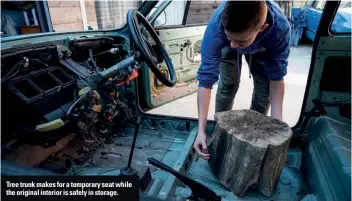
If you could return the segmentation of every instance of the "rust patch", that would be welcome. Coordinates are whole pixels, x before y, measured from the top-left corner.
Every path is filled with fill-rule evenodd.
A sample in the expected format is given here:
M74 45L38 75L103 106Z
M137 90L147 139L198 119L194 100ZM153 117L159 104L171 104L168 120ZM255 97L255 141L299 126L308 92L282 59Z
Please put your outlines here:
M6 160L13 161L21 165L26 166L37 166L44 161L50 156L54 154L62 149L67 146L68 143L74 139L75 135L76 134L69 134L57 142L56 145L48 148L44 148L44 147L38 145L34 146L27 144L22 145L18 147L15 151L4 158Z
M193 93L196 92L197 88L198 88L196 79L193 80L188 82L178 83L173 87L172 88L164 86L158 88L155 84L154 79L155 81L155 76L151 71L150 73L150 80L151 96L153 104L158 105L162 104L168 101L175 100L177 99ZM158 68L161 70L167 71L167 67L166 66L162 66Z

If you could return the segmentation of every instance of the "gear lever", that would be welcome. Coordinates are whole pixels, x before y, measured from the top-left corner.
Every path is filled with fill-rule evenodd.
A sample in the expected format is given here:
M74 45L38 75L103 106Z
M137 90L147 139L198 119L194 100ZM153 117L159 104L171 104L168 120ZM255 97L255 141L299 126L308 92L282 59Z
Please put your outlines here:
M136 126L134 134L133 141L131 147L128 163L128 166L125 168L121 170L121 175L126 175L130 176L133 175L137 175L137 173L131 166L132 159L134 151L134 148L136 143L136 139L138 134L139 126L141 122L141 118L139 116L137 119Z
M151 164L159 168L172 174L190 188L192 192L192 195L186 199L188 199L198 201L204 200L205 201L221 201L221 196L219 196L213 191L204 185L194 180L190 179L190 178L179 173L170 167L154 158L149 158L148 160L150 164Z

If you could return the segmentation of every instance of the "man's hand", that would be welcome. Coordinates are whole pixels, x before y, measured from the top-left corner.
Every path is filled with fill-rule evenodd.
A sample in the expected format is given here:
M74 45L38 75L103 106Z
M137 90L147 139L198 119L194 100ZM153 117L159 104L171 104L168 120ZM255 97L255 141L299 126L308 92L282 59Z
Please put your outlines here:
M206 142L206 134L204 132L200 132L198 133L193 146L197 153L198 154L204 159L207 160L210 158L210 154L208 154L208 152Z
M197 102L198 106L198 116L199 118L198 133L193 146L197 153L198 154L203 158L207 160L211 157L210 156L207 152L205 128L206 128L207 118L210 101L211 95L211 89L199 87L198 90Z

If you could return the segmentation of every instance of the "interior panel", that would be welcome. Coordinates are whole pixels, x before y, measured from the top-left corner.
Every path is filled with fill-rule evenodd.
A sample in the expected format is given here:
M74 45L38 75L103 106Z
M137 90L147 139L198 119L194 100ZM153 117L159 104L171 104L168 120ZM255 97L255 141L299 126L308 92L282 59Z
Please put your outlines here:
M351 143L351 122L342 118L337 119L324 116L317 119L312 127L311 133L305 141L305 146L306 148L303 154L303 163L302 169L304 174L307 179L307 184L311 192L317 195L318 200L322 201L339 200L351 200Z

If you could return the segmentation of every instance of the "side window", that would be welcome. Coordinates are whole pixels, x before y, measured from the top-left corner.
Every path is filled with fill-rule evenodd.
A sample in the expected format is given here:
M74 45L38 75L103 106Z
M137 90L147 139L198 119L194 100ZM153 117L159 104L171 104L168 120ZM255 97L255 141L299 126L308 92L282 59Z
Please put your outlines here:
M318 10L323 11L325 4L326 3L325 0L321 1L314 1L313 0L312 7Z
M206 25L214 11L218 6L221 2L222 1L201 1L193 0L192 2L191 0L189 7L185 24L188 25ZM195 43L194 48L195 56L197 60L200 60L200 49L202 41L203 40L200 40Z
M221 2L222 1L203 1L195 0L191 1L187 13L187 0L173 0L166 8L164 12L159 15L155 22L155 26L186 25L196 25L207 24L207 23L211 16L214 11ZM183 21L185 14L185 11L187 16L185 24ZM158 6L162 2L159 2Z
M185 9L187 1L183 1L175 0L176 1L172 1L166 8L158 17L155 22L155 26L167 26L178 25L182 25L184 13L185 13Z
M191 1L187 16L186 25L199 24L207 24L212 14L217 7L221 2L222 1L201 1L193 0L195 1Z
M343 1L342 1L339 6L339 8L336 14L333 22L331 26L331 31L335 33L351 33L351 17L352 19L351 8L352 10L351 2Z

